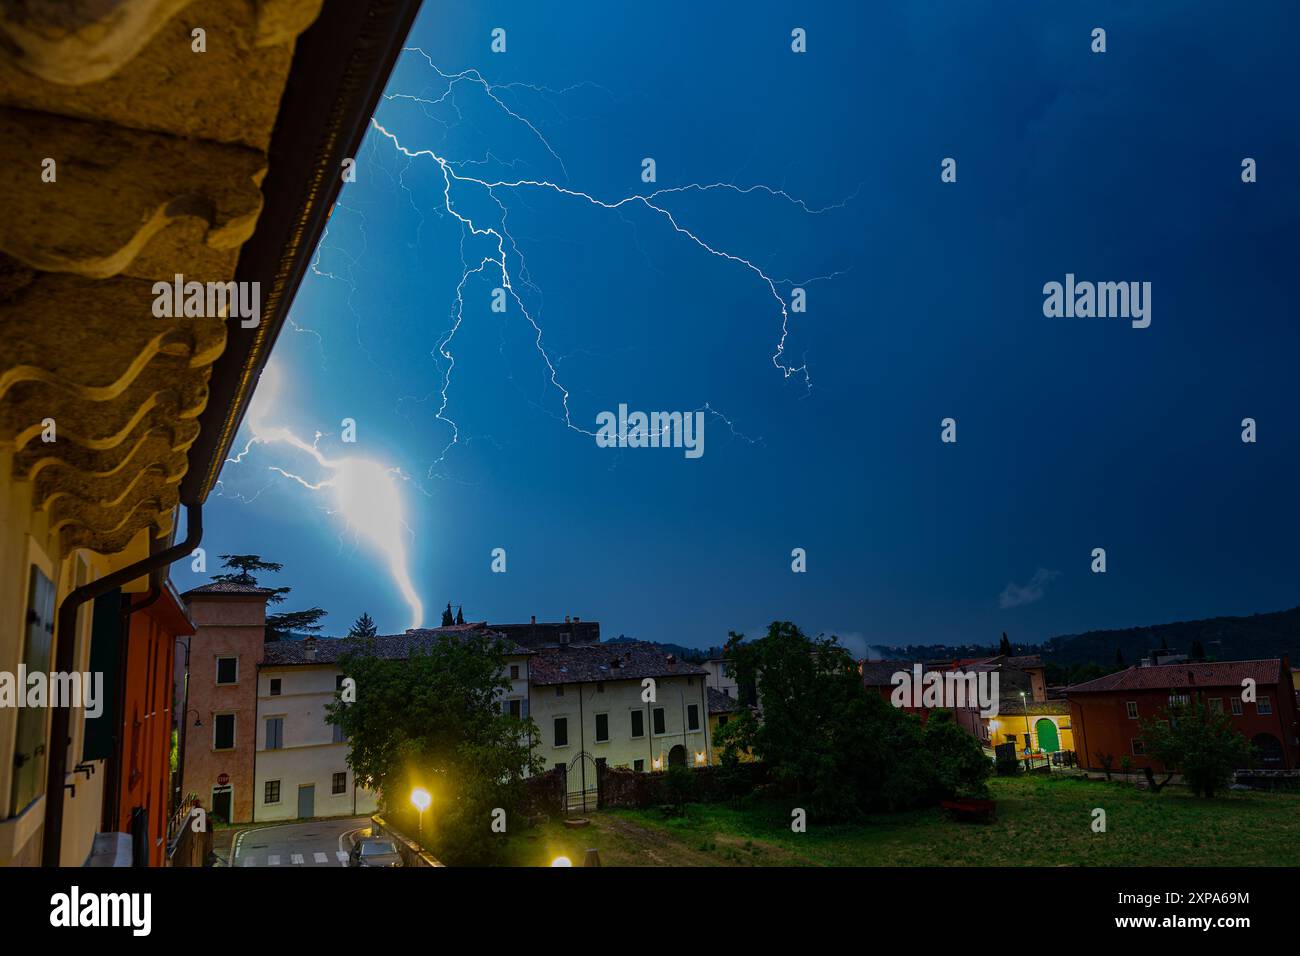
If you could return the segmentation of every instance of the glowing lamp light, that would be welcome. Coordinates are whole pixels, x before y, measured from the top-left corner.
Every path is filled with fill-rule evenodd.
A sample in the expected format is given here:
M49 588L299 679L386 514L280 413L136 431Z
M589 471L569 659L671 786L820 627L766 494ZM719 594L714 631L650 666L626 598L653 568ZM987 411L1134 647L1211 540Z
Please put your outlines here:
M996 731L999 725L999 722L995 720L990 720L988 725L991 732Z
M705 763L705 756L704 752L695 752L695 761L697 765L701 765Z
M572 867L572 862L567 856L558 856L552 861L551 866L554 867Z
M662 766L662 758L657 757L653 759L653 763L652 765L654 770L660 770Z
M431 796L426 789L417 787L412 791L410 799L413 805L422 813L431 805Z

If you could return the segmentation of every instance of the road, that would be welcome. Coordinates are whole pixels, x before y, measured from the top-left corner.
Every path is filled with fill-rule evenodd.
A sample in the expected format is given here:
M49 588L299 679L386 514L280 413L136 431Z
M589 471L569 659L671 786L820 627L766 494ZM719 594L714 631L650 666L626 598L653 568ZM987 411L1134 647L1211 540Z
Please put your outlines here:
M231 867L249 867L344 866L356 832L371 825L368 817L355 817L266 826L243 830L235 836L232 848Z

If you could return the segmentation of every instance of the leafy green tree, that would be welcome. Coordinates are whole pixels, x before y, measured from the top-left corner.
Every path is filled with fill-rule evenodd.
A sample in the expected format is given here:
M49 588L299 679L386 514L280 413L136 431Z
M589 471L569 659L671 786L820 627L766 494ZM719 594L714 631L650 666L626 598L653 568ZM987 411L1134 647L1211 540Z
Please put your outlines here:
M377 635L377 627L374 621L367 612L363 612L361 616L356 619L349 629L348 637L373 637Z
M481 865L498 859L502 837L491 828L493 809L504 808L512 821L524 794L524 776L542 771L543 759L530 753L530 738L538 733L533 721L500 713L497 694L510 689L504 662L505 646L487 634L446 636L403 661L374 656L372 642L362 637L339 660L343 673L355 681L355 703L337 700L326 708L329 722L340 725L350 744L348 762L360 786L380 791L384 812L409 821L410 836L416 834L415 818L410 815L409 796L414 786L425 787L433 796L432 808L424 814L424 842L446 863Z
M680 816L685 814L685 804L695 796L695 781L691 771L682 765L674 765L669 768L664 778L664 792L673 813Z
M962 789L980 790L990 768L976 739L951 723L923 729L920 719L906 714L864 687L855 661L834 637L809 639L791 622L773 622L766 636L750 643L733 633L724 650L740 688L741 701L758 700L761 715L745 707L720 731L714 743L722 748L723 767L747 750L764 763L775 784L823 819L846 819L874 809L897 809L924 804Z
M1249 765L1253 756L1251 746L1244 736L1233 728L1226 713L1198 702L1181 707L1167 708L1156 722L1142 722L1141 729L1148 754L1171 771L1177 771L1195 794L1210 797L1227 788L1234 770Z

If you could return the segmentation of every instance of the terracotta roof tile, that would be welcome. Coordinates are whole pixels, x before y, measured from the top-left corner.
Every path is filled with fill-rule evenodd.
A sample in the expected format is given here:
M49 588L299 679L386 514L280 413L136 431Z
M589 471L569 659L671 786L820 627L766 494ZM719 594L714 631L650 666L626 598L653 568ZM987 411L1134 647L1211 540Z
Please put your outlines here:
M1067 694L1096 693L1112 691L1240 686L1243 679L1251 678L1258 684L1278 684L1281 678L1281 659L1200 663L1181 663L1146 667L1132 666L1126 670L1067 688Z
M426 651L441 639L495 634L506 646L506 655L527 655L529 651L509 641L482 623L434 628L409 630L401 634L377 636L369 639L353 637L271 641L265 644L262 666L306 665L335 663L348 651L370 645L376 657L386 659L405 659L414 653Z
M658 645L647 642L620 642L615 644L588 644L541 648L535 651L529 663L530 681L536 685L546 685L613 680L643 679L647 677L692 676L708 674L703 667L677 659Z

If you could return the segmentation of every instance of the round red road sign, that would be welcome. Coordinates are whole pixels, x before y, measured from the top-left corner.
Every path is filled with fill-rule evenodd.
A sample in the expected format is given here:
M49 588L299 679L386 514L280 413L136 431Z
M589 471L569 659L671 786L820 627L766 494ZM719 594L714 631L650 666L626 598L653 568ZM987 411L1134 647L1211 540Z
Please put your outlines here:
M230 779L229 774L223 772L218 775L217 779L217 783L223 786L228 784Z

